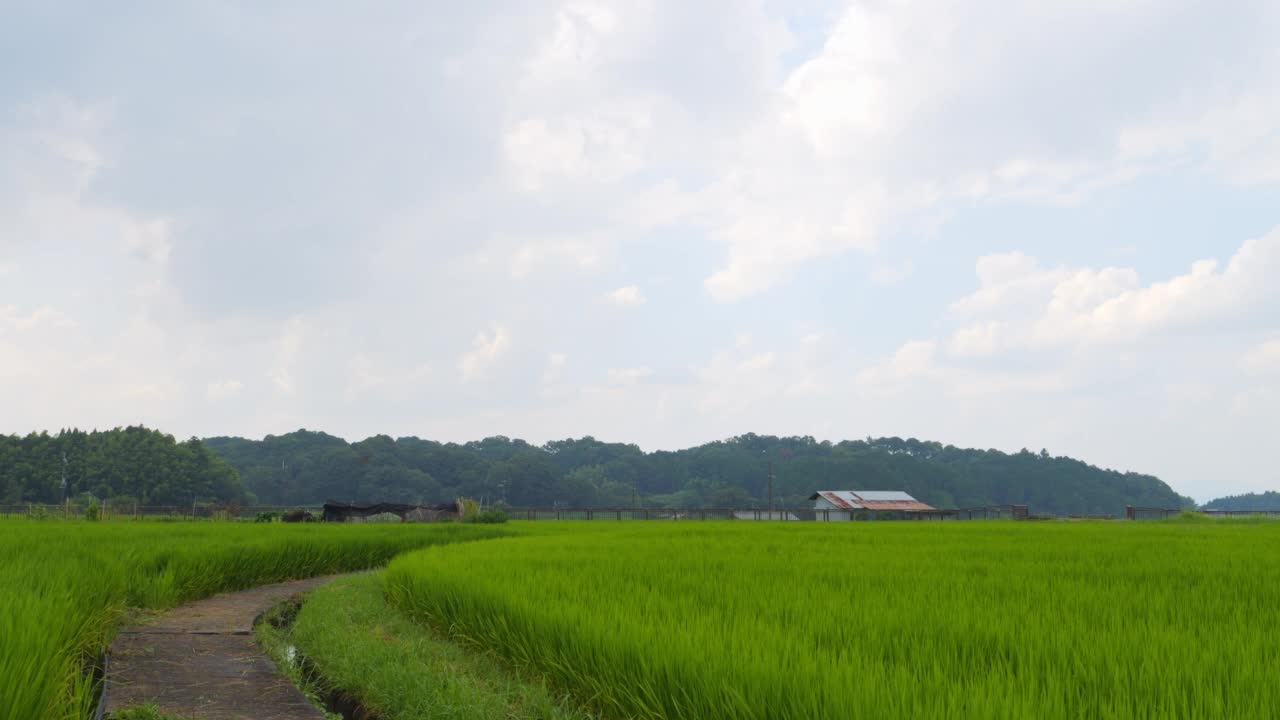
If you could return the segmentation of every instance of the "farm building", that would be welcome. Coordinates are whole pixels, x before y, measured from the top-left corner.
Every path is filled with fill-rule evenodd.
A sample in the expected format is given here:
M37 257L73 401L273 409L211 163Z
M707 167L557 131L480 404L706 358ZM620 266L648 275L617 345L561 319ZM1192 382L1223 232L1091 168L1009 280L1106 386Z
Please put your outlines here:
M910 512L932 511L936 509L918 500L904 491L829 490L817 492L809 498L814 504L814 510L818 512L821 519L836 520L848 520L861 511L881 512L886 511Z

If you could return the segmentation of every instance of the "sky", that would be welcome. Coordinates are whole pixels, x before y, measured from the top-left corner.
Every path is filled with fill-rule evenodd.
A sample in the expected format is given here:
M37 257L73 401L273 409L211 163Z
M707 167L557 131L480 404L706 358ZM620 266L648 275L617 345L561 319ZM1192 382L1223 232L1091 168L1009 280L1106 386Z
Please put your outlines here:
M551 0L495 2L92 2L0 0L0 433L145 424L181 436L280 434L304 427L356 439L380 433L460 442L498 434L540 442L584 435L668 450L749 432L840 439L895 435L1005 451L1044 449L1106 467L1155 474L1197 500L1280 487L1272 444L1280 419L1280 50L1280 4L1270 1L1070 0L1054 2L851 0Z

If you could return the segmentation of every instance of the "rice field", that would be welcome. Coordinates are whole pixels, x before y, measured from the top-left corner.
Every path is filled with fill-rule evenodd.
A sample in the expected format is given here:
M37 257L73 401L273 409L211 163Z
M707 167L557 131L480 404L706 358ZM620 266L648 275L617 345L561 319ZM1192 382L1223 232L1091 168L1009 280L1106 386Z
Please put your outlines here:
M848 718L852 717L1111 718L1273 717L1280 704L1280 645L1274 629L1280 617L1280 523L1040 523L976 522L819 524L713 523L596 524L540 523L539 534L416 551L394 560L385 572L388 597L393 606L468 643L497 652L611 718Z
M95 691L91 677L84 673L108 641L125 607L160 609L223 591L241 589L264 583L378 566L400 553L425 546L498 536L507 531L500 528L468 525L344 525L340 526L218 523L103 523L9 520L0 523L0 720L79 720L89 717Z
M358 700L364 712L379 720L595 720L592 715L580 711L570 698L553 695L536 677L524 677L488 653L477 653L408 618L387 604L380 572L342 577L311 592L286 628L278 621L258 624L258 637L284 667L322 697L335 688ZM287 617L287 611L278 613L277 618Z

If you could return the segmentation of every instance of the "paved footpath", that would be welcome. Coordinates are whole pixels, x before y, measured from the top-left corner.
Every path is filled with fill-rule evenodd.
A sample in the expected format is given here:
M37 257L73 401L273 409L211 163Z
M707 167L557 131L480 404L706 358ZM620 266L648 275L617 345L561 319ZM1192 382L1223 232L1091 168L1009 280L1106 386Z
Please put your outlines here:
M254 640L253 622L274 605L332 580L332 576L261 586L247 591L222 594L180 606L141 625L122 630L108 649L108 670L106 678L106 714L135 705L154 703L164 711L195 720L324 720L324 715L282 674Z

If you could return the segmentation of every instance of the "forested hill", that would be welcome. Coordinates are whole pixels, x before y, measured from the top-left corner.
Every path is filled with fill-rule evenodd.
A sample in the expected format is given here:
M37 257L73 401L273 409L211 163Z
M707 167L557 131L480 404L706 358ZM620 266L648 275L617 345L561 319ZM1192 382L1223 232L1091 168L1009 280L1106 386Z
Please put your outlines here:
M625 507L634 503L654 507L759 507L765 504L768 462L775 464L775 500L783 506L808 506L807 496L820 489L902 489L938 508L1014 503L1030 505L1033 512L1064 514L1122 514L1125 505L1179 507L1194 505L1154 476L1104 470L1073 459L1041 453L962 449L933 442L887 438L830 443L807 437L775 437L750 434L682 450L645 452L634 445L600 442L590 437L535 445L501 436L460 444L377 436L353 443L319 432L300 431L257 441L223 437L206 439L204 443L239 471L245 485L262 504L316 503L324 500L434 502L465 495L518 506Z
M66 499L82 499L90 495L119 502L158 505L176 505L196 502L241 503L249 500L237 472L195 439L179 442L169 435L139 426L102 431L65 430L55 435L35 433L24 436L0 435L0 504L30 503L59 503Z
M1251 493L1234 496L1228 496L1212 500L1201 507L1207 510L1255 510L1280 511L1280 492L1269 491L1262 493Z

